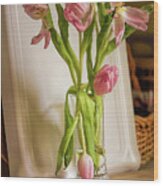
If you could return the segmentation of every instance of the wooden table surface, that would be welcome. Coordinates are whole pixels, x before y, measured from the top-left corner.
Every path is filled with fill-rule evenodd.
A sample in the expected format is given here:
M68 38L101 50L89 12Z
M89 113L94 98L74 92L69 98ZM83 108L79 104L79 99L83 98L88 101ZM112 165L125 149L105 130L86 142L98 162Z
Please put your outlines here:
M109 177L109 179L114 180L145 180L143 181L147 180L152 181L154 180L154 164L153 160L151 161L145 165L140 168L139 170L135 171L130 171L116 174Z

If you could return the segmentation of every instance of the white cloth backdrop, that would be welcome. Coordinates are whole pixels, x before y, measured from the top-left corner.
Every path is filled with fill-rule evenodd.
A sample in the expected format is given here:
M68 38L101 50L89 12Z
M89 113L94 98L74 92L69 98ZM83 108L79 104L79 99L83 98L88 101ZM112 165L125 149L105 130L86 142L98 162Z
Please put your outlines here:
M8 150L10 171L10 176L41 177L54 177L54 170L56 166L56 159L57 151L63 132L64 121L63 116L63 107L66 91L71 84L71 80L66 65L56 51L51 43L49 48L46 50L43 49L43 41L34 47L30 45L31 38L38 33L41 25L40 21L34 21L25 14L21 5L13 5L3 7L2 12L2 62L2 94ZM136 143L130 85L125 42L105 61L108 63L117 64L119 69L119 80L117 85L113 92L105 97L105 113L104 117L105 127L105 142L108 170L110 174L116 172L127 170L137 169L140 164L140 158L138 152ZM73 48L78 51L77 41L78 35L75 29L71 26L71 40L73 44ZM54 13L54 18L57 22L57 17Z

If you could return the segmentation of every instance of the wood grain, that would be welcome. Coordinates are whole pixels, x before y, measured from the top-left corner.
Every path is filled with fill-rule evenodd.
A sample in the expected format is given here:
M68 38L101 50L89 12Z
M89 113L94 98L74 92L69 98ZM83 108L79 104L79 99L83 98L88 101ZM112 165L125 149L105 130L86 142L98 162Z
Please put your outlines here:
M154 2L154 180L158 179L158 3Z
M151 161L145 165L140 168L139 170L135 171L130 171L124 172L110 176L109 179L114 180L136 180L149 181L153 181L154 179L154 171L153 167L154 162L153 160Z

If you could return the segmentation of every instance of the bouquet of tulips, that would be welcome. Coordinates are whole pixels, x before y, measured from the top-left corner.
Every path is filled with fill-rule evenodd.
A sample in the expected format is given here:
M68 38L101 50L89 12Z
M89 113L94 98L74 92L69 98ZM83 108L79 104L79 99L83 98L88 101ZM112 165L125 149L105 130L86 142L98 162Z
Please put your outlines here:
M106 3L78 3L58 4L54 5L58 15L58 19L59 33L57 30L52 15L50 6L47 4L31 4L23 5L25 12L33 19L41 21L41 29L37 36L33 37L31 44L34 45L38 43L43 39L45 40L44 48L47 49L51 40L56 49L67 65L69 69L73 84L68 90L66 94L64 111L65 123L65 130L59 147L57 161L56 176L61 169L66 169L69 165L74 155L74 134L77 128L81 150L77 161L78 173L83 178L93 178L100 168L100 156L104 156L104 148L102 142L101 132L103 111L103 95L112 91L118 81L118 69L116 65L112 66L108 64L102 66L105 59L121 42L132 34L136 29L146 31L148 27L149 16L153 9L153 5L147 5L139 9L134 7L127 6L123 3L119 2L115 3L104 2ZM69 25L73 25L76 29L79 35L79 54L75 53L71 45L69 38ZM76 100L75 104L76 106L75 113L71 113L69 98L72 94ZM83 67L84 63L86 63L88 83L82 83ZM96 41L96 56L93 60L92 53L92 43L93 39ZM92 33L96 32L96 37L94 39Z

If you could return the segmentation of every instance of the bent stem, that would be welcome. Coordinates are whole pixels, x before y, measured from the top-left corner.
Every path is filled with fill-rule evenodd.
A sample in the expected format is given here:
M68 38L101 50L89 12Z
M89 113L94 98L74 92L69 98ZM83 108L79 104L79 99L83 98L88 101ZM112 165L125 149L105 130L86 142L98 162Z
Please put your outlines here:
M63 40L63 39L57 31L53 22L52 16L51 13L50 6L49 8L48 14L45 18L45 21L49 30L51 34L51 39L54 46L60 55L64 60L67 64L71 75L72 80L75 86L77 86L77 83L75 70L73 62L72 57L70 54L70 50L67 50L67 49Z
M67 51L65 47L62 39L54 27L54 26L50 29L49 30L51 33L51 37L53 44L60 55L65 61L67 63L71 76L73 82L75 86L77 85L75 71L74 69L72 60Z

